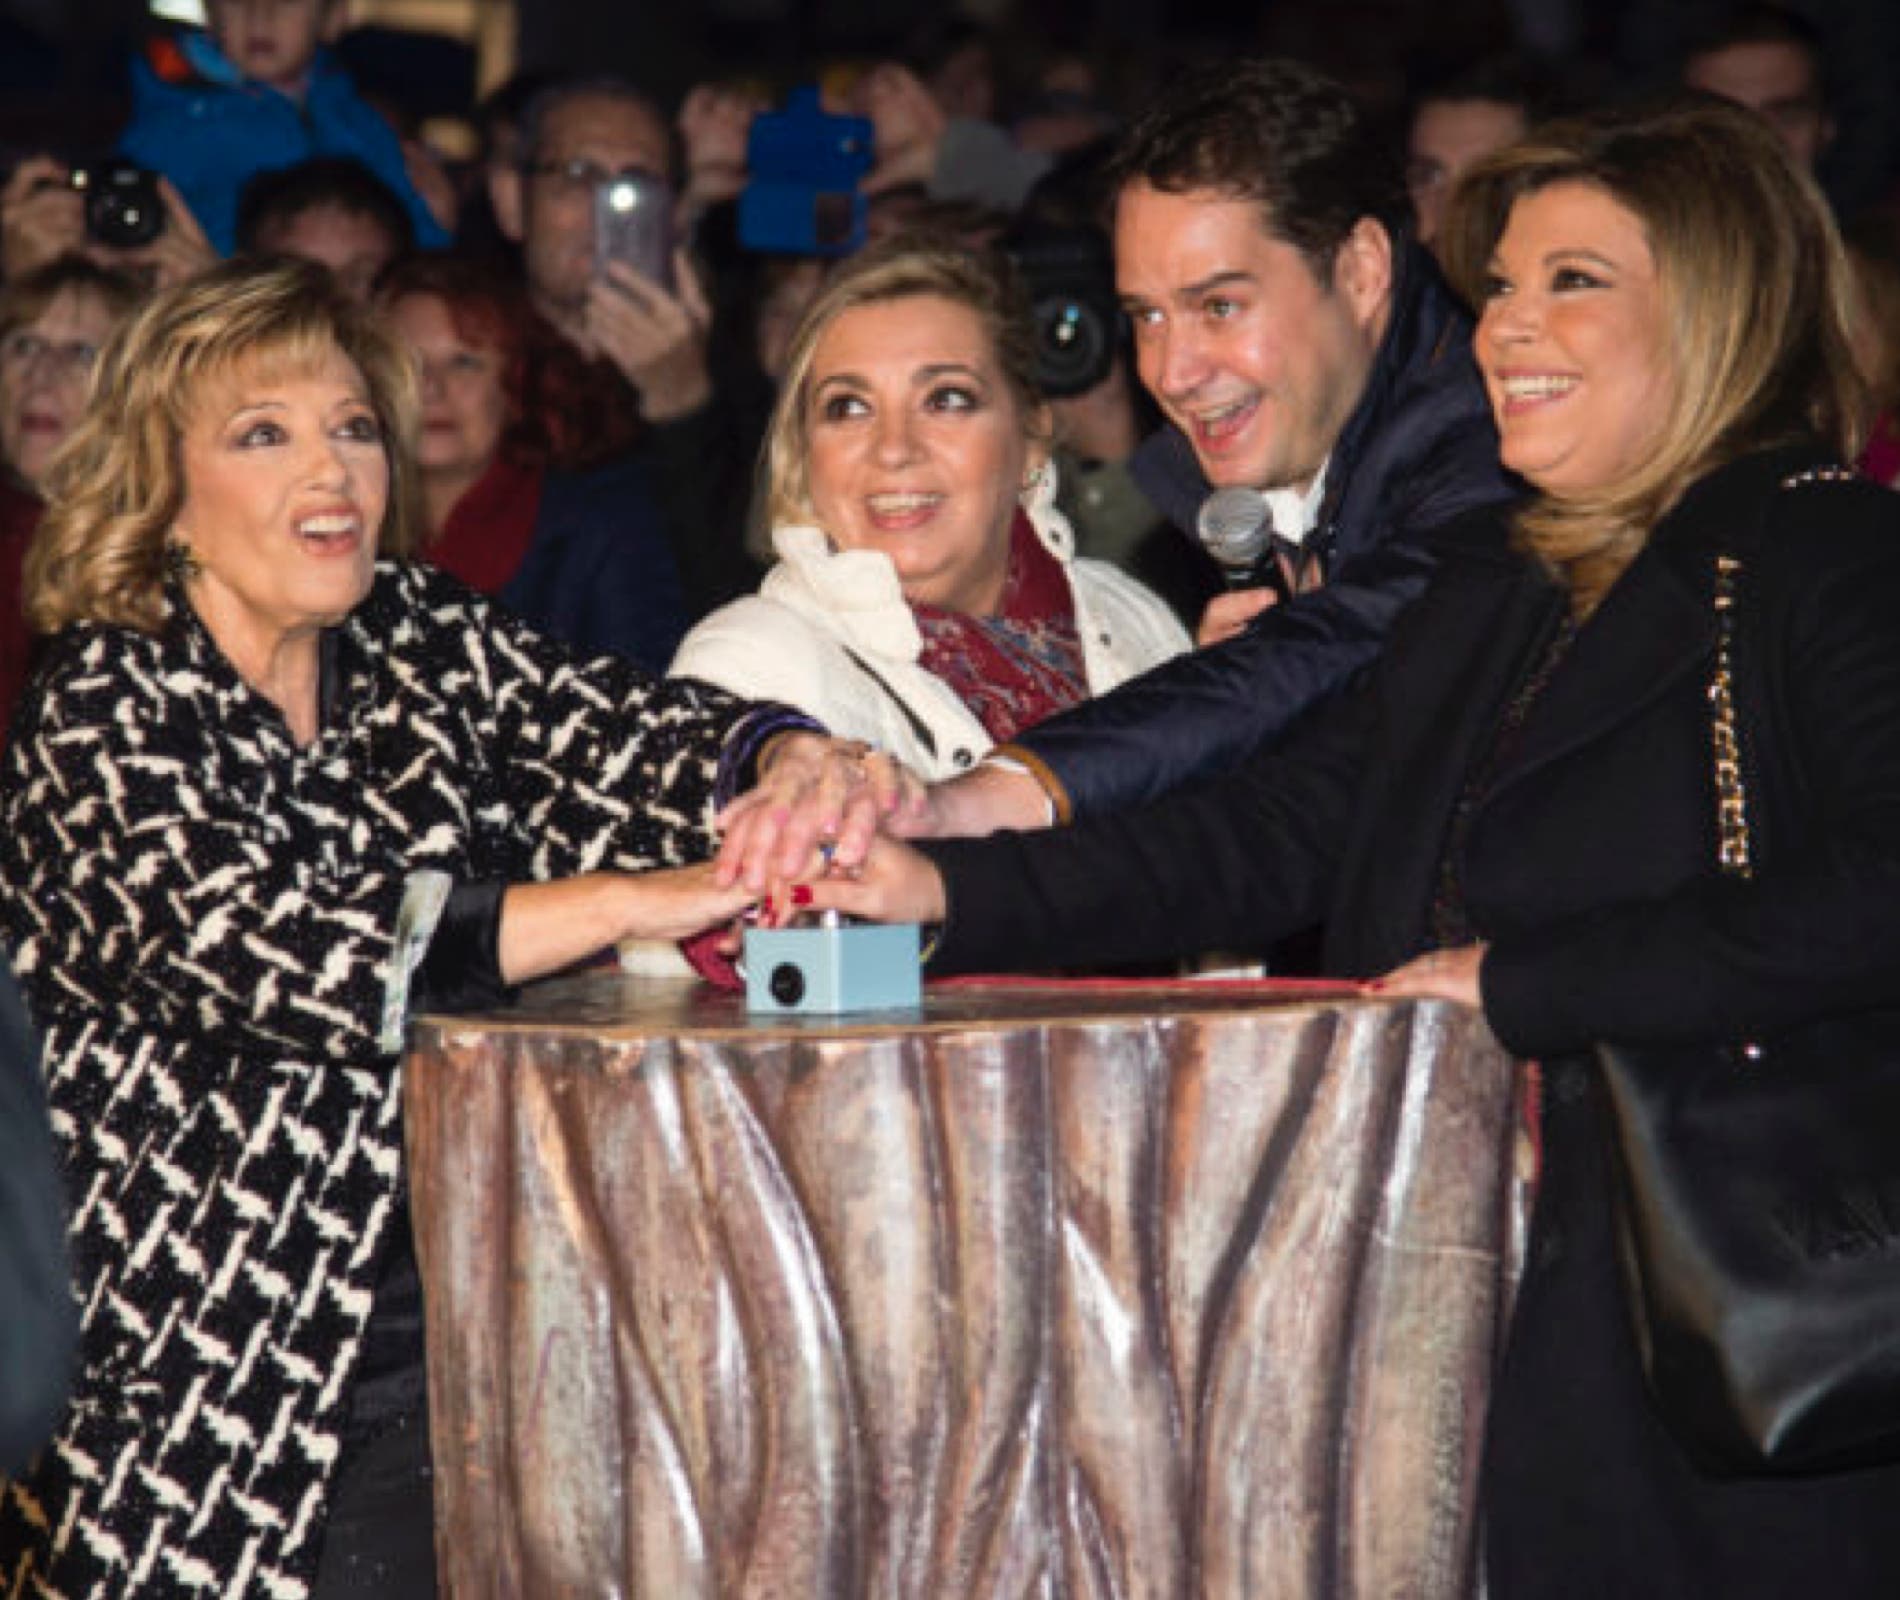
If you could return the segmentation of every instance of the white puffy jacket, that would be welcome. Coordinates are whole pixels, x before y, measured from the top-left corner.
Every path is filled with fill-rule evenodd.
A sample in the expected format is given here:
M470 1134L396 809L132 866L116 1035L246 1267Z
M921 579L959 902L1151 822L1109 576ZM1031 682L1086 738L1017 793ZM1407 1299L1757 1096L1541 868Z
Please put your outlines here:
M689 633L672 663L671 675L697 677L748 697L780 701L808 712L839 737L862 739L897 756L929 782L951 777L974 766L994 742L950 686L920 665L922 635L900 590L895 567L882 551L835 551L821 528L788 524L772 533L778 559L757 594L712 612ZM1053 469L1048 469L1024 506L1038 537L1062 564L1071 586L1090 694L1099 694L1190 647L1188 635L1165 603L1140 583L1105 563L1074 556L1074 532L1053 503Z

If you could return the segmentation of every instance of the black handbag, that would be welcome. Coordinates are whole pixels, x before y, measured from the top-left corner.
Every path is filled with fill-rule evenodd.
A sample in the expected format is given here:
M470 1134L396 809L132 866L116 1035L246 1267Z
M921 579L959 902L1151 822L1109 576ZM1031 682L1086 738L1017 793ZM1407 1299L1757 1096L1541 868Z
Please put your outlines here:
M1731 1474L1814 1473L1900 1459L1900 1037L1891 1014L1819 1022L1759 1045L1599 1046L1613 1129L1619 1235L1628 1298L1652 1399L1674 1436L1707 1470ZM1751 870L1748 806L1736 734L1732 667L1739 561L1717 557L1717 661L1711 691L1720 870L1745 877Z

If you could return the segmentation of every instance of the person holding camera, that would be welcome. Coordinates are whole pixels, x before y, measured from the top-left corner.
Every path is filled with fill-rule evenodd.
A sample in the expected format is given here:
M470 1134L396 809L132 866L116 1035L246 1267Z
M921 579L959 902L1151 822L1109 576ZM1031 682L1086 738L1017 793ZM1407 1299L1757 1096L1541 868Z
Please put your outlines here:
M539 631L589 653L613 653L662 674L687 627L684 599L647 474L638 460L626 458L581 473L564 469L574 442L559 431L560 407L545 404L544 350L517 286L480 262L452 254L414 255L391 266L378 284L376 301L390 329L411 352L420 384L420 422L416 450L427 561L496 599Z
M666 530L694 618L755 586L759 574L743 547L745 506L758 434L757 417L715 381L708 355L709 309L685 250L674 248L675 229L663 206L646 210L662 224L652 230L614 230L631 248L621 254L607 238L606 215L616 194L668 198L675 169L671 130L652 99L618 78L592 77L556 82L537 93L524 108L517 161L490 172L490 193L499 229L519 246L529 300L554 336L565 408L577 434L595 442L590 459L573 463L588 468L633 453L651 468Z
M767 437L766 484L777 562L757 595L720 609L688 634L671 671L799 707L841 736L871 741L932 781L969 770L998 741L1181 652L1189 640L1163 602L1111 566L1074 557L1074 535L1056 507L1048 409L1036 387L1036 347L1016 276L1001 259L899 235L849 260L821 293L794 339Z
M163 177L123 160L74 166L50 154L34 154L19 162L0 191L0 279L12 282L67 255L83 255L103 266L129 275L148 291L163 289L196 274L214 262L217 256L176 187Z

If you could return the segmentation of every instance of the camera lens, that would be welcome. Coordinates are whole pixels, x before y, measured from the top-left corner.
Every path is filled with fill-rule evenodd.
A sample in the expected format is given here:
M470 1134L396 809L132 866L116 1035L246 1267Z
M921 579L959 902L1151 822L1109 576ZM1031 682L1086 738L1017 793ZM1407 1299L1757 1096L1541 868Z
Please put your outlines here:
M163 229L166 217L155 174L129 163L113 162L74 170L71 181L84 195L84 220L89 237L100 243L119 248L135 248L151 242Z
M1110 369L1113 347L1112 330L1105 322L1102 309L1087 299L1065 293L1037 300L1033 307L1039 383L1050 398L1064 398L1082 393L1101 382Z
M784 1006L795 1006L804 996L806 989L804 974L796 965L788 962L777 965L770 974L768 980L768 989L774 999Z

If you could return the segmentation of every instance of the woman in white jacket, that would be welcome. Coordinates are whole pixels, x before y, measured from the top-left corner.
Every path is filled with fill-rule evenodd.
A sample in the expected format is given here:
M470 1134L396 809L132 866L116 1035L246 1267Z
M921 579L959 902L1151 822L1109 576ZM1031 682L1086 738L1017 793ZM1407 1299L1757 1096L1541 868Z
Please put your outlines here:
M821 294L795 336L766 445L766 496L778 561L756 595L713 612L686 637L671 671L804 709L839 737L859 738L893 753L930 782L956 774L1031 723L1111 687L1189 647L1188 637L1161 599L1109 565L1075 557L1073 533L1056 507L1048 411L1035 388L1033 337L1020 294L1004 267L942 245L895 239L853 260Z

